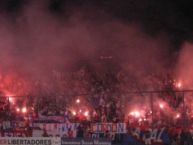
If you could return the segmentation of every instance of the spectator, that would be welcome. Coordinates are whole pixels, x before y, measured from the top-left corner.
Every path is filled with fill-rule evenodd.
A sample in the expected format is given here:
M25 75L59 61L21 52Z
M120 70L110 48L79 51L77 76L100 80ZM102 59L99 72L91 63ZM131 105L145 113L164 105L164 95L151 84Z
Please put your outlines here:
M49 137L49 135L48 135L46 130L44 129L42 136L43 137Z
M77 129L77 138L83 138L84 134L84 131L82 125L79 125Z
M72 132L71 128L69 128L67 134L68 134L68 138L73 138L73 130Z

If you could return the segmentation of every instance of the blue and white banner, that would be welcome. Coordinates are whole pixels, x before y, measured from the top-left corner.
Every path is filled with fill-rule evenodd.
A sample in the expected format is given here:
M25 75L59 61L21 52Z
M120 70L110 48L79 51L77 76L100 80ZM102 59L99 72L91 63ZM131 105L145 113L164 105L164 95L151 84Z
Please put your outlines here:
M92 132L96 133L100 133L108 131L108 132L119 133L125 133L127 132L126 123L93 123L95 124L91 124Z
M67 135L67 134L69 130L73 132L73 137L76 137L76 133L77 129L80 124L81 123L35 123L34 122L33 127L38 127L43 130L46 130L48 134L48 135L57 136L63 136ZM92 123L91 125L91 129L92 133L105 133L107 130L110 133L125 133L127 132L126 125L125 123Z
M159 129L155 128L155 129L142 130L139 128L134 128L128 132L130 132L130 133L126 135L123 141L123 145L133 144L138 145L147 145L145 144L151 145L155 145L153 144L159 145L157 144L162 145L170 143L169 135L168 134L165 128L161 128Z
M34 122L33 127L38 127L42 129L42 130L46 130L48 135L57 136L62 136L67 135L67 134L70 129L73 133L73 136L76 137L76 132L77 128L79 125L79 123L35 123Z

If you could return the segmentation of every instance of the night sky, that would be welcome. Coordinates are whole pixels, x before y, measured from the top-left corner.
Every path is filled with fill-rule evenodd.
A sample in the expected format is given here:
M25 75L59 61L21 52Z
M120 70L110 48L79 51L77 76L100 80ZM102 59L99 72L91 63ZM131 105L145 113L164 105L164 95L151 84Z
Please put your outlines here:
M185 40L192 41L193 23L193 2L190 0L180 1L182 0L120 0L122 1L114 0L56 0L44 0L45 6L45 10L47 7L47 12L54 15L60 19L68 18L74 9L84 9L96 11L100 12L104 11L110 15L114 18L119 19L122 21L129 22L135 21L141 23L143 27L145 32L150 35L153 36L157 35L163 32L167 33L170 38L170 40L174 46L173 50L178 50L182 44ZM0 0L0 12L6 16L14 18L21 13L24 8L31 3L30 0Z

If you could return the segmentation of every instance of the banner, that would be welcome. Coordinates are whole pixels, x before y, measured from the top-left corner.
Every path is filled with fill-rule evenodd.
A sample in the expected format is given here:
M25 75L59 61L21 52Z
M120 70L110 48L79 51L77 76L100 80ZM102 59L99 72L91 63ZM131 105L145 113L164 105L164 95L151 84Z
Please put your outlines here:
M94 123L96 124L91 124L91 126L92 132L97 133L103 133L107 131L113 133L125 133L127 132L126 123Z
M160 144L158 145L169 144L170 142L170 141L168 133L165 128L156 129L158 128L143 130L142 130L139 128L134 128L129 131L130 133L126 135L123 141L123 145L133 144L138 145L146 145L144 144L152 145L157 144L155 145Z
M76 137L76 131L79 125L79 123L35 123L34 122L33 127L38 127L43 130L46 130L48 135L57 136L65 136L67 135L69 130L72 131L73 135L73 137Z
M27 137L29 138L21 137L4 137L0 138L0 145L61 145L61 140L60 138L52 137L54 138L48 137L41 138L39 137L40 138L34 137Z
M72 139L62 138L61 141L61 145L111 145L111 141L107 140L101 140L103 139L99 140L101 139L96 140L90 139Z
M62 116L48 116L40 115L39 113L38 117L39 115L39 119L37 120L33 120L36 122L42 122L43 120L43 122L47 121L51 121L62 122L64 121L64 117Z
M10 121L3 121L1 125L3 127L3 131L4 130L12 128L11 123Z
M19 130L15 130L1 131L1 136L4 137L29 137L30 136L30 132L27 131L23 129ZM41 137L40 135L39 137Z
M38 127L43 130L47 130L46 131L48 135L57 136L67 136L69 129L72 133L74 138L75 136L76 138L76 132L79 125L79 123L35 123L34 122L33 127ZM125 123L94 123L92 124L91 125L91 132L94 133L105 133L107 130L110 133L125 133L127 132L126 125Z

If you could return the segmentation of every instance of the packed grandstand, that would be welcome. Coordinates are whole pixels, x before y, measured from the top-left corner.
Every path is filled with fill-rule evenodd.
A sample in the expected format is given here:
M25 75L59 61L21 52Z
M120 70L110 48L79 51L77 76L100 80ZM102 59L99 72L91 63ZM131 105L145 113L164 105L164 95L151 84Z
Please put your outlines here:
M76 144L81 142L82 144L90 139L92 145L98 139L110 144L151 144L178 144L187 143L192 144L193 129L192 126L192 105L191 95L193 94L192 90L184 90L182 82L175 80L168 76L157 82L157 86L151 86L151 82L139 84L136 80L128 80L131 78L122 72L117 72L116 75L109 72L103 75L91 72L85 68L82 69L69 75L68 73L64 75L59 73L54 74L55 80L52 84L60 83L58 86L62 84L67 88L56 88L57 92L51 92L39 88L39 93L45 92L35 98L33 93L23 96L12 95L9 90L3 92L0 102L1 104L1 137L56 137L61 138L63 143ZM41 82L36 82L35 87L42 87ZM45 87L50 87L50 84L44 83ZM17 142L21 142L27 144L27 141L21 140ZM46 145L50 141L43 141ZM156 79L156 77L151 76L151 78ZM141 86L145 86L143 91ZM6 95L7 91L11 94Z

